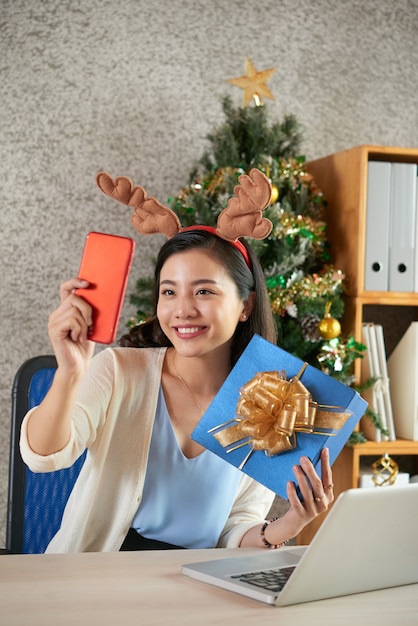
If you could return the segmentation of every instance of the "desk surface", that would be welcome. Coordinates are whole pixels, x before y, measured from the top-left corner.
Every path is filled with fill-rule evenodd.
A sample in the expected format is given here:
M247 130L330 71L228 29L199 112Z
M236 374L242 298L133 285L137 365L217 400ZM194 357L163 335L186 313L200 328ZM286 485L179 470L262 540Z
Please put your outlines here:
M173 624L235 624L241 626L258 624L326 626L330 625L363 624L380 626L398 624L415 626L418 622L418 584L379 591L280 608L269 606L185 577L180 571L181 563L241 554L242 550L215 550L100 553L53 555L0 555L0 621L3 626L95 625L114 626Z

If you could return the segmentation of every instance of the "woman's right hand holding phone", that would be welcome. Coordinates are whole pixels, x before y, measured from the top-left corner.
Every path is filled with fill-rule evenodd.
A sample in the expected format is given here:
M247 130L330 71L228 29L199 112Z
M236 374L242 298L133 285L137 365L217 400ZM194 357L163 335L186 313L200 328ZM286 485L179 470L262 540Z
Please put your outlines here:
M78 278L72 278L61 284L60 289L61 305L50 315L48 327L49 336L60 370L75 374L83 374L94 352L94 343L88 340L88 332L92 322L92 308L83 298L76 294L76 289L88 287L88 282Z
M65 446L69 440L71 431L70 426L73 409L78 388L81 380L93 355L94 349L94 343L88 340L88 330L92 322L92 311L90 305L82 298L75 293L76 288L86 288L88 283L78 278L72 278L62 284L60 289L61 305L50 315L49 324L49 335L57 361L58 365L51 387L40 405L34 409L27 424L27 434L29 444L33 451L41 455L49 455L57 452Z
M58 365L51 387L40 405L34 409L27 424L27 430L28 442L33 451L41 455L48 455L57 452L63 448L69 440L71 431L71 420L78 389L82 378L89 364L94 352L94 343L88 339L88 330L92 322L92 310L90 305L82 298L75 293L76 289L89 287L87 281L76 278L72 278L61 284L61 305L50 315L48 329L49 335Z

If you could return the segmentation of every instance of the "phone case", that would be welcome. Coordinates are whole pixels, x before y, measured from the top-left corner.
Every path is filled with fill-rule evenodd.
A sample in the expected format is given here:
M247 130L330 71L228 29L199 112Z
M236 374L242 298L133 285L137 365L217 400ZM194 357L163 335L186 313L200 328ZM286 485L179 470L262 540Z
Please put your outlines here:
M77 289L76 293L84 298L93 307L93 325L88 337L93 341L104 344L112 344L115 339L124 297L135 248L135 243L133 239L125 237L97 232L92 232L87 235L79 271L79 277L86 280L91 284L88 288Z

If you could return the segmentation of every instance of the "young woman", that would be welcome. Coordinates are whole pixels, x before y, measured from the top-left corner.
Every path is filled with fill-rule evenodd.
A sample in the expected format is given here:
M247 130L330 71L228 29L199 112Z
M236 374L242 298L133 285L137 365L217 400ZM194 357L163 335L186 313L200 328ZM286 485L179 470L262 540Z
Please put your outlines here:
M282 518L267 523L265 519L274 498L274 494L192 440L189 436L255 332L274 343L275 332L263 274L257 259L245 241L231 243L219 237L213 228L198 227L184 230L169 239L160 250L155 272L155 314L149 322L139 325L120 340L120 347L106 349L92 358L94 347L87 337L93 316L89 305L73 291L88 284L75 277L61 285L61 304L50 317L49 335L59 365L51 388L42 403L27 415L22 425L21 448L23 458L33 471L50 471L69 466L88 448L87 457L65 510L61 527L47 549L51 552L104 551L168 548L251 547L278 547L295 535L316 516L326 510L333 498L331 470L327 450L322 451L322 481L308 459L303 457L294 468L295 483L289 482L287 492L290 508ZM299 487L304 501L298 499L295 482Z

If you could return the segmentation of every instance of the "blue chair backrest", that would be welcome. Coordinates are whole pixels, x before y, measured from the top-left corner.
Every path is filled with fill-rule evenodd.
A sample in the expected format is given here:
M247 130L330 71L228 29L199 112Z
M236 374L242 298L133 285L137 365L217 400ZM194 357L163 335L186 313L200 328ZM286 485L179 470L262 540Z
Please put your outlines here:
M55 373L56 367L54 356L42 356L30 359L23 364L16 375L13 388L12 401L12 429L9 483L9 501L6 546L9 551L16 553L43 553L48 544L59 528L66 503L85 459L86 451L70 468L48 473L34 473L25 466L20 456L18 445L21 423L27 411L40 403L49 389Z

